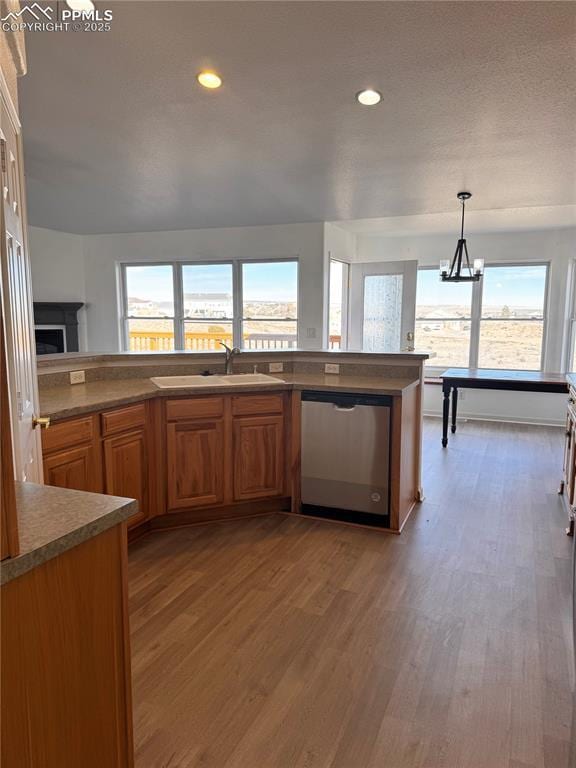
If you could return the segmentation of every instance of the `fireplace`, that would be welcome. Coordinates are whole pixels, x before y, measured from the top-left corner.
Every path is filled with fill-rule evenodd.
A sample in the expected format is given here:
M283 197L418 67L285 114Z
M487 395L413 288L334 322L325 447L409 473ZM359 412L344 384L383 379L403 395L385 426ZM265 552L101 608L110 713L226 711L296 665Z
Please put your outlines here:
M36 346L37 355L79 351L78 332L78 323L77 312L84 304L79 302L34 302L34 315Z
M65 326L35 326L36 353L39 355L48 354L63 353L67 351L65 330Z

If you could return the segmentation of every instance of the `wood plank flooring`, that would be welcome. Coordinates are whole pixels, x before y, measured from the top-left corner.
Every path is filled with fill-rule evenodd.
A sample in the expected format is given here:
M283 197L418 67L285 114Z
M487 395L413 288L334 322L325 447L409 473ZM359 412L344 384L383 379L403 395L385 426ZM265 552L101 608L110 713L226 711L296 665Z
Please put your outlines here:
M555 490L561 474L562 429L464 422L446 450L440 446L441 422L426 422L424 482L426 497L400 536L292 516L277 515L155 534L135 544L129 551L136 753L136 768L569 768L573 678L570 603L570 540L564 535L565 514Z

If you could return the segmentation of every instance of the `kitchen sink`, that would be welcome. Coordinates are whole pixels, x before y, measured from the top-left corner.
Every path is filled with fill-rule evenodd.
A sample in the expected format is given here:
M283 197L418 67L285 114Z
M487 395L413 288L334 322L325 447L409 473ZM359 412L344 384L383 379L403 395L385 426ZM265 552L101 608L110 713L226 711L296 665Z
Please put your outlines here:
M264 374L256 373L247 373L245 374L230 374L218 377L223 383L225 385L231 384L235 385L242 384L274 384L283 383L281 379Z
M271 385L283 383L282 380L265 374L253 373L249 374L211 375L207 376L201 375L154 377L149 380L159 388L166 388L170 389L177 388L214 387L219 387L249 385Z

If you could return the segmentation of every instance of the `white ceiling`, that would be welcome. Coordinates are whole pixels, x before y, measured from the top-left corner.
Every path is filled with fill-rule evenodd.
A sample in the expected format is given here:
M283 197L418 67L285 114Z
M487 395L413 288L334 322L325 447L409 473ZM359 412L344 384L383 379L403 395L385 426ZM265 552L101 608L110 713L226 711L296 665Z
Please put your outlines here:
M471 202L466 205L465 226L466 233L529 231L548 229L561 229L576 226L576 205L496 209L492 210L476 210L470 208ZM391 217L358 219L354 220L329 222L342 229L357 234L396 236L404 236L430 234L452 234L456 236L460 229L461 221L461 212L460 203L455 198L452 212Z
M114 10L113 31L96 33L34 33L28 35L29 74L21 80L21 108L24 127L30 222L34 225L80 233L121 232L408 216L457 211L456 191L463 188L474 192L469 210L563 206L576 203L576 3L566 2L164 2L97 2ZM220 70L225 87L214 93L196 85L195 74L206 65ZM353 96L362 87L378 88L385 98L376 108L359 107Z

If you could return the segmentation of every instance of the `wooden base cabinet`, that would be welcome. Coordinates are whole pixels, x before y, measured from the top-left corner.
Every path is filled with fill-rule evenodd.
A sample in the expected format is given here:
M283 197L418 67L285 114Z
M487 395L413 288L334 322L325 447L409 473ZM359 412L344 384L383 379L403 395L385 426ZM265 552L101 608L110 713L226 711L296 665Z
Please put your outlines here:
M148 522L151 527L162 527L161 516L168 514L173 525L180 517L183 525L269 511L269 503L290 497L290 410L287 406L291 399L290 395L276 392L155 399L56 423L43 433L44 466L46 482L51 485L138 499L140 511L127 522L130 529Z
M95 416L91 415L82 418L61 422L42 432L44 479L46 484L76 490L91 492L102 492L102 465L98 442L98 422Z
M224 442L224 423L222 418L213 420L189 420L167 424L167 492L168 510L177 510L203 506L214 506L224 502L225 455Z
M132 527L149 518L149 478L148 443L145 430L141 429L136 432L105 438L103 442L105 493L112 495L136 499L139 503L139 512L128 520L128 525Z
M563 495L568 511L569 518L567 532L572 536L574 532L574 524L576 513L576 390L571 386L568 400L565 439L563 474L560 491Z
M44 478L46 484L69 489L92 492L101 492L101 480L98 470L99 463L96 456L96 449L91 445L85 445L63 451L59 451L44 458Z
M234 504L245 514L245 503L281 497L286 488L285 458L286 452L285 395L268 393L172 399L165 402L167 511L172 513L198 509L198 521L208 520L207 509L214 507L212 519L233 514ZM193 517L187 516L187 522L193 521Z
M255 416L253 417L233 417L233 457L234 501L240 501L265 498L282 494L284 485L284 416Z
M133 527L147 520L151 515L153 503L153 490L156 486L154 475L155 462L153 448L152 431L155 403L146 402L56 423L42 433L45 484L89 492L102 492L113 495L138 499L139 511L128 522L128 528Z
M1 765L5 768L132 768L133 750L127 590L126 535L124 525L117 525L27 572L1 587L2 701Z

